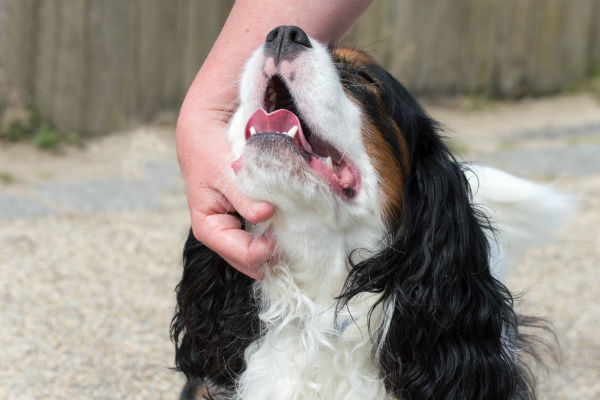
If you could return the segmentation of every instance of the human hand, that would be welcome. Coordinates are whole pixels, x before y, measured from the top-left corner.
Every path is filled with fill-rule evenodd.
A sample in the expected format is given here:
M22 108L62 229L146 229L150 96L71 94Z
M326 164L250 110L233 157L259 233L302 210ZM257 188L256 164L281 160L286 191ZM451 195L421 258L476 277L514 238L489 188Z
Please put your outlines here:
M197 239L216 252L231 265L243 273L255 279L263 279L264 273L260 266L273 254L273 243L264 237L255 238L241 229L241 222L236 213L248 220L255 223L264 221L273 215L275 209L268 203L254 201L243 196L235 186L233 173L231 166L230 148L226 134L226 113L222 110L198 110L193 107L197 103L185 100L178 120L176 133L177 155L186 186L193 234Z
M237 80L244 64L253 50L263 43L267 34L272 28L282 25L299 25L312 37L327 43L334 42L343 35L374 0L332 0L325 2L317 0L293 1L271 0L236 0L222 31L189 89L181 109L177 127L177 154L186 185L193 232L195 237L216 252L235 268L255 279L260 279L264 276L260 266L272 255L274 246L264 237L253 239L251 235L241 229L241 223L235 212L254 223L266 220L275 212L273 206L267 203L253 201L243 196L235 187L233 173L230 164L230 148L226 135L227 113L238 94Z

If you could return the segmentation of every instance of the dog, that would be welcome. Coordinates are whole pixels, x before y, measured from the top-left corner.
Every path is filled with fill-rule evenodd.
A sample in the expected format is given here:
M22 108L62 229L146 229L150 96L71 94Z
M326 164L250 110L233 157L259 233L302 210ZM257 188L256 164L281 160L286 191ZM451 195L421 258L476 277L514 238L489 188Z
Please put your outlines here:
M194 398L201 387L206 398L251 400L320 399L448 399L535 399L534 377L525 360L536 351L524 329L543 325L536 319L515 314L513 297L502 281L509 260L507 250L515 249L538 236L542 237L563 221L571 208L567 196L492 168L459 163L443 142L440 127L398 81L366 54L353 48L324 46L293 25L274 28L248 61L241 76L239 106L228 127L236 185L247 196L272 203L277 211L267 222L255 225L245 222L245 229L257 237L267 233L276 242L275 260L264 265L265 279L256 282L237 271L190 234L184 249L183 277L177 288L177 307L170 331L176 348L176 366L189 379L181 398Z

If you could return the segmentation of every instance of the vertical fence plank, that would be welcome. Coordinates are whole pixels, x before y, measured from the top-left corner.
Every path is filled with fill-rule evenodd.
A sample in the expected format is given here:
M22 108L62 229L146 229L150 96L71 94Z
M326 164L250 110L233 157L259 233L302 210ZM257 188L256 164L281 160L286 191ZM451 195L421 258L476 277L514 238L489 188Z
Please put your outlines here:
M593 72L598 73L600 70L600 0L596 0L592 5L593 9L591 13L591 26L589 27L588 52L589 56L588 61L588 72Z
M179 1L166 2L162 1L160 6L163 13L161 35L157 38L161 45L161 52L156 62L163 66L163 75L159 82L162 80L160 97L162 105L172 107L180 104L181 100L181 96L179 90L179 83L181 79L180 72L181 71L180 64L181 60L178 42L180 25L178 20L180 3Z
M494 25L494 40L492 48L492 72L485 93L495 96L520 96L524 94L523 90L531 81L535 60L535 43L538 20L537 16L538 0L499 0L496 4L496 11Z
M184 38L184 62L182 68L182 86L186 91L216 39L233 3L231 0L221 1L222 2L204 1L192 1L188 4L187 23L187 27Z
M101 133L111 129L115 129L122 125L128 116L134 115L136 110L134 84L134 76L137 72L134 67L134 50L133 36L135 20L134 15L135 3L127 1L115 0L92 1L88 0L88 12L86 24L86 32L88 51L87 60L86 91L88 95L86 99L84 118L86 131L93 133Z
M177 6L177 30L175 40L177 56L177 60L172 67L177 69L177 73L176 92L182 99L191 81L186 84L185 65L187 61L185 53L185 49L187 48L189 25L190 21L189 17L190 5L191 0L176 0Z
M58 20L61 24L55 28L57 34L52 51L54 55L54 67L52 87L52 93L46 93L52 103L52 120L56 122L57 128L64 131L74 131L79 130L83 123L84 105L86 95L85 88L85 70L86 66L85 59L85 19L86 5L85 1L58 0L55 6L58 12ZM45 68L40 62L39 67Z
M560 46L556 41L561 35L561 29L564 22L564 15L562 12L562 4L561 0L544 0L538 4L539 12L539 21L534 49L535 53L535 79L533 83L536 90L545 93L553 91L558 85L560 81L562 72L560 54Z
M371 39L378 43L379 51L379 61L384 65L389 66L390 72L399 78L407 86L416 86L418 81L424 54L421 50L424 39L423 30L419 29L423 15L423 3L415 4L408 2L382 2L388 5L381 8L382 13L379 18L370 22L378 27L378 35ZM379 20L385 23L379 24Z
M594 0L577 0L575 8L572 1L568 0L561 0L562 10L564 15L563 24L561 28L561 40L558 44L561 58L561 79L557 88L567 86L571 83L582 79L586 74L588 70L589 46L589 36L590 27L595 24L600 24L600 21L592 19L594 8Z
M6 29L0 29L0 111L3 107L3 103L7 100L8 94L8 86L6 80L5 52L4 50L7 46L8 42L6 39ZM0 0L0 27L7 26L7 6L8 4L6 0ZM0 132L2 128L0 125Z
M600 71L600 21L600 0L596 0L592 5L592 21L589 29L588 38L588 52L589 56L588 61L588 72L595 72Z
M439 2L429 1L425 26L428 32L424 46L427 57L422 63L420 68L421 74L418 85L423 92L432 92L434 88L438 88L443 93L456 93L461 81L461 68L464 64L465 58L465 50L468 45L466 31L468 11L465 0L457 0L450 2Z
M134 43L133 49L137 72L134 83L139 115L143 118L147 118L162 102L161 84L167 65L161 60L163 47L166 41L161 37L162 31L169 24L163 24L164 18L169 18L161 5L169 4L161 0L136 0L135 5L135 13L136 25L133 39ZM164 32L166 38L170 32Z
M135 83L139 115L143 119L147 119L159 108L173 101L177 97L176 93L179 79L179 59L177 38L178 28L177 22L178 14L178 2L166 2L162 0L136 0L136 18L139 22L135 34L135 56L139 65Z
M488 84L492 78L493 66L493 52L496 45L494 39L495 27L495 17L497 14L498 0L491 0L484 3L478 0L470 0L466 6L467 14L464 18L464 23L466 26L466 33L464 39L465 52L463 58L459 61L462 72L459 80L463 83L458 85L457 89L471 93L487 91Z
M38 17L36 23L38 28L37 35L37 44L36 71L34 79L34 90L37 108L41 110L45 118L51 118L54 113L54 97L55 89L57 60L59 57L56 46L58 40L61 23L60 19L60 3L56 0L49 0L39 2Z
M14 92L18 92L27 102L33 95L33 86L32 77L35 72L37 33L36 17L38 4L38 0L3 0L3 24L0 28L3 32L2 48L0 48L5 80L5 96L9 96ZM0 104L4 103L1 98Z

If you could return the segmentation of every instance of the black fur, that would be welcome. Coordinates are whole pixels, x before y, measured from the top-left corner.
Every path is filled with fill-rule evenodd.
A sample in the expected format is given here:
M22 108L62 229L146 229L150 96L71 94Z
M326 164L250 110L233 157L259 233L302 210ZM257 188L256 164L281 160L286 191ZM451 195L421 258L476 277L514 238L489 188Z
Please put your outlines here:
M205 384L225 391L233 389L235 380L245 367L243 356L244 349L259 336L259 323L256 305L252 293L253 280L230 266L214 252L195 239L191 231L184 246L183 259L184 269L182 279L176 289L177 297L177 309L171 325L171 336L175 344L177 369L183 372L188 379L188 392Z
M410 150L410 174L404 188L402 207L389 222L389 245L377 256L353 265L341 297L341 307L360 292L383 292L383 304L393 303L390 327L380 344L379 365L388 391L398 397L409 400L476 399L534 399L533 382L529 374L511 349L529 348L518 332L518 320L513 308L513 299L507 288L491 276L489 265L489 247L485 231L491 232L487 218L471 205L469 187L461 167L450 153L437 133L437 126L400 83L378 66L369 68L381 84L380 96L404 135ZM397 140L394 131L383 131L387 141ZM372 121L380 127L385 126L383 121ZM377 114L369 113L370 118L380 118Z

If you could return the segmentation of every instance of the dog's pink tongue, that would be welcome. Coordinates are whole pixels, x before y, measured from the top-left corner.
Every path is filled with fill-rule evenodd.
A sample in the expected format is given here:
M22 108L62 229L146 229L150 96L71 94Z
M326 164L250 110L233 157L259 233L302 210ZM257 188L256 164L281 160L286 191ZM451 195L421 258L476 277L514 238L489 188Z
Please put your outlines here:
M301 130L300 122L297 116L293 113L285 109L280 109L268 114L263 109L259 109L248 120L245 130L245 136L247 140L250 136L250 128L253 126L256 132L287 132L294 126L298 126L299 130Z

